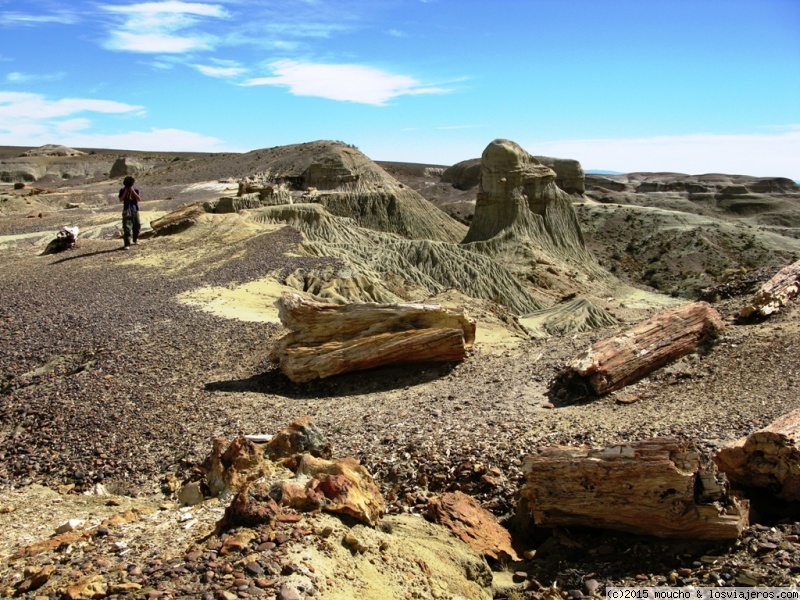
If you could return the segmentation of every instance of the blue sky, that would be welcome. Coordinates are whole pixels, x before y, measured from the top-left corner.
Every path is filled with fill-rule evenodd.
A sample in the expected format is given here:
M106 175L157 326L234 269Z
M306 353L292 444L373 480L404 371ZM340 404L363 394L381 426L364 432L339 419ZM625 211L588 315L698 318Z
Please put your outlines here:
M338 139L355 145L373 159L446 164L479 156L488 143L498 137L513 139L533 154L579 159L586 170L720 172L800 178L800 1L792 0L157 0L141 2L118 0L0 0L0 145L36 146L54 142L75 147L185 151L240 151L324 139Z

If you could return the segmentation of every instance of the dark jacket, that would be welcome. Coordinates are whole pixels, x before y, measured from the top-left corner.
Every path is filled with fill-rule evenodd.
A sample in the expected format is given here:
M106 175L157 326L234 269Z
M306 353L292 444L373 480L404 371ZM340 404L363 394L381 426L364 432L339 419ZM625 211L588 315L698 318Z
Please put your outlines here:
M126 194L128 188L122 187L119 192L119 199L123 200L123 211L129 210L132 212L138 212L139 208L138 205L138 201L132 194L128 194L124 199L123 198ZM137 195L141 197L141 193L138 188L134 186L133 189Z

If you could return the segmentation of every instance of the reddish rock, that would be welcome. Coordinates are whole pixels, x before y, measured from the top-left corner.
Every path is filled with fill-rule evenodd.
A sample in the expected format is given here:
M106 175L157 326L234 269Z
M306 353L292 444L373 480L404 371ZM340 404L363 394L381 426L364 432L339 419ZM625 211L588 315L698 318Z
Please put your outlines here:
M221 524L222 529L238 526L252 526L273 523L279 514L281 509L270 495L270 485L258 482L247 485L236 494L231 503L227 508Z
M496 560L520 560L511 544L511 537L509 531L501 526L490 512L481 507L477 500L460 492L444 494L431 499L428 505L428 516L433 522L441 524L447 527L459 538L465 542L478 552Z
M204 472L209 489L214 496L230 491L237 492L247 483L255 480L273 471L275 466L265 458L261 447L241 435L230 443L222 438L214 438L211 454L206 458L201 467Z
M379 489L370 474L358 461L351 457L332 461L314 457L309 454L301 456L297 472L298 477L307 476L312 477L306 487L306 493L312 492L324 497L323 511L348 515L373 526L380 520L385 512L385 503Z
M30 591L33 591L43 586L51 577L55 570L55 566L51 565L47 565L42 567L35 566L26 568L24 572L25 579L17 585L17 595Z
M329 459L332 455L331 447L327 439L321 431L313 424L307 415L293 422L293 423L273 437L266 447L265 452L273 459L306 453L316 457Z
M283 481L280 485L280 505L304 512L311 511L321 508L325 502L325 497L310 486L304 486L292 481Z

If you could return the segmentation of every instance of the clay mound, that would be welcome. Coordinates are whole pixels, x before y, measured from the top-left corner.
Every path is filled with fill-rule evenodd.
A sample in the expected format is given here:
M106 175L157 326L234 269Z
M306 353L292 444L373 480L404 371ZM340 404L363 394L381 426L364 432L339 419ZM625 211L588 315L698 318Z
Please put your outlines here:
M615 325L618 321L606 311L594 305L585 298L577 298L570 301L545 309L530 314L519 321L533 337L545 337L591 331L600 328Z
M321 299L338 302L368 301L383 302L420 301L450 289L457 289L468 296L503 304L519 315L543 308L544 304L533 296L511 272L489 257L472 252L457 244L428 240L410 240L394 235L361 228L354 220L335 216L318 204L298 204L267 207L251 212L251 219L265 223L285 223L300 231L306 240L304 247L310 255L338 258L344 266L336 268L332 267L294 273L286 282Z
M330 214L352 219L362 227L393 233L412 239L428 239L444 241L461 241L466 231L465 226L438 209L412 189L397 181L356 148L338 141L317 141L308 143L259 150L239 155L227 155L197 159L180 167L180 172L169 171L170 180L174 182L230 179L243 181L251 188L284 186L290 188L295 196L302 196L302 202L313 202L323 205ZM157 183L168 171L154 172L141 178L144 186L147 182Z
M68 157L83 156L87 156L87 153L61 145L46 144L37 148L34 148L21 154L22 157L45 156Z

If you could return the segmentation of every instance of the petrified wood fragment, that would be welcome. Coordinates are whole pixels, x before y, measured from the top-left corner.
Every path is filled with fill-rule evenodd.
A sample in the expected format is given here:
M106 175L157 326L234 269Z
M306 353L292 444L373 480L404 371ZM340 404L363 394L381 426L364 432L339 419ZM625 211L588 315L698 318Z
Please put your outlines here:
M783 415L767 426L722 448L713 459L720 470L725 473L732 484L747 488L764 488L774 494L779 499L787 501L800 501L800 408Z
M696 302L658 313L646 321L614 337L599 341L572 360L571 369L581 376L587 377L595 393L602 394L618 389L643 377L652 371L694 350L703 342L725 328L720 314L706 302Z
M484 556L488 556L495 560L520 560L512 546L511 536L508 530L501 526L494 515L482 507L477 500L461 492L457 491L442 494L431 499L428 505L427 514L428 518L435 523L441 524L447 527L459 538Z
M713 463L703 467L699 455L676 438L654 438L600 449L585 449L566 447L547 448L538 453L526 457L523 468L526 482L522 488L517 512L523 526L533 525L542 527L581 526L602 528L667 538L718 540L736 539L748 522L748 503L728 495L725 476L715 471Z
M777 312L783 308L790 300L800 292L800 260L785 267L763 285L746 306L740 312L741 318L749 318L756 314L765 317Z
M359 303L340 305L310 301L295 293L284 293L277 303L282 323L291 331L277 342L270 355L271 361L280 363L281 370L294 382L303 382L347 372L394 364L420 362L456 362L464 359L473 346L475 337L475 322L464 315L445 309L438 305Z
M199 219L206 211L202 204L198 203L184 204L171 212L158 219L152 220L150 225L156 234L171 233L185 229L196 223Z

